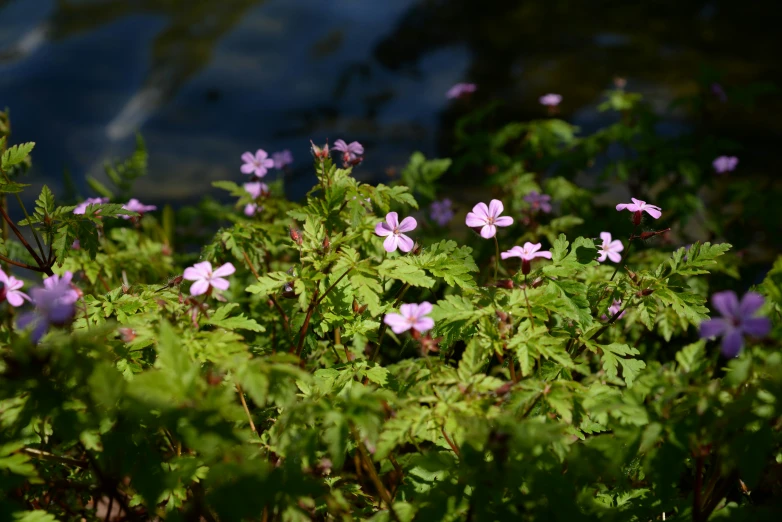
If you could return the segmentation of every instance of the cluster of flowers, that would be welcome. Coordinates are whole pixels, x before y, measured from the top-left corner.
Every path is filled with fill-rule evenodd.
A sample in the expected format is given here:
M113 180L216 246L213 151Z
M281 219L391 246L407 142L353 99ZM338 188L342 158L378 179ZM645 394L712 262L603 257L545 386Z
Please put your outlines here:
M266 151L262 149L258 149L254 154L248 151L242 154L241 158L244 163L239 169L243 174L252 175L253 181L244 184L243 187L247 193L251 196L254 201L245 205L243 212L246 216L251 217L263 209L259 202L270 194L268 186L259 180L267 175L269 169L274 168L279 170L283 170L294 162L291 152L287 149L273 153L270 158Z

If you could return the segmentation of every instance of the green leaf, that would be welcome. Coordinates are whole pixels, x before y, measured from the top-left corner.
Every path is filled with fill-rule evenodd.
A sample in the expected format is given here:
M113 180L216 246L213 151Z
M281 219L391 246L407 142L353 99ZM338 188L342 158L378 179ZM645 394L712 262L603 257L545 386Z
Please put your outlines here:
M387 259L380 264L377 269L379 275L391 279L395 279L412 286L428 288L432 287L436 281L427 275L423 269L419 268L415 260L408 257L401 257L393 259Z
M265 328L252 319L247 318L243 313L229 318L228 314L240 305L237 303L230 303L219 308L208 318L203 321L206 324L217 326L231 330L240 329L249 330L255 332L265 332Z
M592 341L586 341L586 345L591 351L601 354L602 366L608 377L613 379L618 377L618 368L621 364L622 370L622 377L629 389L630 388L642 369L646 367L645 362L637 359L623 357L626 356L638 355L640 352L636 349L620 343L613 343L606 345L600 345Z
M471 377L479 373L482 369L487 359L487 351L477 339L472 339L469 343L459 363L457 372L460 379L464 382L469 381Z
M289 282L293 281L294 277L285 272L271 272L259 278L257 282L247 287L246 291L253 294L267 295L275 293L284 287Z
M32 511L17 512L13 514L12 522L58 522L55 516L42 510L34 510Z
M33 149L35 145L34 141L26 143L20 144L9 147L2 155L1 165L3 170L8 170L12 167L24 161L29 154Z

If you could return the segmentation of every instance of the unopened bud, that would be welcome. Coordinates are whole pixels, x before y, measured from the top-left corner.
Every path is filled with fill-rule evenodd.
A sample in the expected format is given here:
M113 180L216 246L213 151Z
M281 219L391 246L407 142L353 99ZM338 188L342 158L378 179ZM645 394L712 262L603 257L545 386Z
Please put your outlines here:
M299 230L292 227L289 227L289 233L290 237L296 244L301 245L303 242L303 238L300 231Z
M514 283L513 281L509 279L504 279L506 280L500 280L496 281L495 286L499 288L510 289L514 288Z
M537 288L541 286L543 284L544 280L542 277L538 277L532 282L531 287L533 288Z
M417 255L421 253L422 247L417 241L414 245L414 249L413 247L412 252L413 255Z
M323 240L322 245L324 252L328 252L330 249L330 241L327 235Z
M316 146L310 139L311 143L311 151L314 157L319 160L325 160L329 155L329 148L328 143L322 147Z
M642 296L647 296L652 294L653 293L653 289L651 289L647 288L637 293L637 294L640 298Z
M498 318L502 321L507 321L510 315L500 310L496 310L496 314Z

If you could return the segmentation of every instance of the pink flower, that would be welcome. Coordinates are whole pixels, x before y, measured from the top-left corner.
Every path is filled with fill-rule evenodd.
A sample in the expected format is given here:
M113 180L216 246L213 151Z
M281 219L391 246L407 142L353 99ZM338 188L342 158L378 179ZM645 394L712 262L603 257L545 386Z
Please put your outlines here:
M105 204L109 202L109 198L101 197L103 198L89 198L80 204L73 210L73 214L80 215L84 215L88 207L95 205Z
M241 172L245 174L253 174L259 178L263 177L267 174L268 170L274 167L274 160L268 157L268 153L262 149L258 149L254 155L250 152L245 152L240 158L245 162L241 167Z
M274 167L277 169L282 169L286 166L293 163L293 158L290 150L286 149L281 151L273 153L272 158L274 162Z
M624 247L620 240L612 240L612 235L608 232L601 232L600 236L602 240L602 244L598 251L601 256L596 260L599 262L604 262L608 258L612 262L617 263L622 259L618 252L622 252Z
M466 225L472 228L482 227L480 233L483 238L488 239L496 236L496 227L506 227L513 224L513 218L506 216L499 217L505 208L501 201L495 199L490 202L489 206L482 202L474 206L472 212L469 212L466 217Z
M712 164L715 171L720 174L729 172L733 171L736 167L739 161L737 157L733 156L720 156L714 160Z
M270 191L268 186L264 183L260 182L251 182L243 184L243 188L255 199L258 199L259 197L268 195Z
M609 315L603 314L600 319L607 320L613 317L617 313L621 310L622 304L622 300L614 300L607 310L608 314ZM626 311L623 311L616 319L621 319L625 315Z
M562 96L558 94L550 93L540 97L539 100L540 104L550 107L554 107L560 104L562 100Z
M530 242L526 242L523 247L516 246L512 247L509 251L503 252L500 255L503 260L513 257L518 257L522 259L522 273L526 276L531 271L531 261L538 257L549 259L551 259L552 255L550 251L539 251L541 247L540 243L534 244Z
M386 217L386 222L381 222L376 225L375 232L378 236L385 237L384 243L384 247L387 252L393 252L398 248L404 252L408 252L413 249L414 243L412 239L402 233L414 230L417 226L417 221L412 217L406 217L400 224L397 212L389 212Z
M140 216L147 212L156 210L158 208L153 205L143 205L138 199L132 198L121 208L138 213ZM130 219L135 216L124 215L120 215L124 219Z
M359 142L354 141L347 145L343 139L338 139L333 144L332 149L343 153L342 157L344 166L356 165L362 161L361 157L364 153L364 147Z
M0 291L5 294L5 298L11 306L18 307L22 305L25 299L29 301L30 297L20 290L24 285L23 281L19 280L12 276L8 275L0 268L0 283L3 287Z
M453 99L460 98L477 90L477 85L472 83L457 83L450 88L446 93L446 98Z
M259 207L256 203L250 203L245 205L243 212L246 216L251 217L255 215L258 211L263 209L263 207Z
M208 292L211 288L215 288L219 290L228 290L230 283L224 277L235 273L235 267L230 263L226 263L220 267L213 271L211 263L207 261L196 263L193 267L186 268L183 275L183 278L190 281L195 281L190 288L190 293L194 296L201 295Z
M633 222L636 225L640 224L642 212L648 213L653 218L658 220L661 216L661 209L657 206L649 204L643 201L632 198L633 203L625 203L616 205L616 210L621 211L625 209L634 213Z
M419 304L403 304L400 308L400 314L393 313L387 314L384 318L384 323L389 326L395 334L400 334L412 328L418 332L423 333L433 328L434 324L433 319L426 317L433 309L432 305L428 302L423 302Z

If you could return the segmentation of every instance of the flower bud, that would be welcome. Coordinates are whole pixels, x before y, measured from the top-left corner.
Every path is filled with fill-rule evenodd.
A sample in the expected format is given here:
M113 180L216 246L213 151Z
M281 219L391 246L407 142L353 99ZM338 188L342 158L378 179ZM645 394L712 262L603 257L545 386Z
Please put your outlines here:
M508 279L504 280L497 280L495 284L497 288L512 289L514 286L514 282L511 280Z
M325 253L329 252L330 248L330 241L328 237L329 236L326 236L323 241L322 244L323 249Z
M300 231L297 229L292 228L294 227L289 227L289 232L290 238L297 244L301 246L303 242L303 238Z
M316 146L310 139L311 143L311 151L314 157L319 160L324 160L328 158L329 154L329 148L328 143L322 147Z

